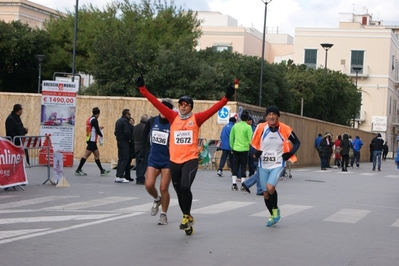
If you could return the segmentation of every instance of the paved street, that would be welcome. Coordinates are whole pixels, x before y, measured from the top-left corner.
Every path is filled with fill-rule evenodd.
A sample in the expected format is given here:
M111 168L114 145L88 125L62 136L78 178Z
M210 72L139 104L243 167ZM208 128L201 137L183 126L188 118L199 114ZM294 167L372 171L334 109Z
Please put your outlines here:
M391 159L383 163L381 172L371 172L371 163L362 163L360 169L351 169L347 172L342 172L338 169L321 170L317 167L292 169L292 177L280 181L277 187L282 219L276 226L269 228L265 226L268 216L262 197L256 195L256 187L251 187L252 193L230 190L231 178L226 171L224 177L218 177L215 170L200 170L192 187L194 198L192 214L196 220L195 233L190 237L178 228L182 215L172 186L170 187L171 203L168 213L169 225L157 226L159 215L153 217L148 214L153 201L142 185L114 183L115 170L108 176L102 178L95 163L87 163L83 170L89 174L85 177L73 176L74 168L65 168L65 177L70 184L70 188L58 188L50 184L41 185L46 179L46 167L26 169L29 182L24 191L0 190L0 237L1 265L58 265L94 265L98 266L117 265L307 265L399 265L399 172Z

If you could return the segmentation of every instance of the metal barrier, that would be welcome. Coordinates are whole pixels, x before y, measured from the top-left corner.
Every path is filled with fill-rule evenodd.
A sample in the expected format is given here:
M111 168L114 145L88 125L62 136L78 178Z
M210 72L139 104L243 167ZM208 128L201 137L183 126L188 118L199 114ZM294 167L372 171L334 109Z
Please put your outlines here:
M15 136L12 142L17 145L21 145L24 147L28 168L42 166L47 166L47 178L43 184L49 182L54 185L56 184L50 179L50 145L51 141L50 140L50 136L47 135L43 136ZM44 153L47 158L46 163L40 163L39 156Z
M220 162L221 154L221 152L219 152L221 145L221 140L214 139L210 139L207 143L208 145L209 157L210 155L211 169L212 169L216 170L218 166L218 162Z
M0 136L0 138L8 139L8 140L12 142L12 138L8 136Z

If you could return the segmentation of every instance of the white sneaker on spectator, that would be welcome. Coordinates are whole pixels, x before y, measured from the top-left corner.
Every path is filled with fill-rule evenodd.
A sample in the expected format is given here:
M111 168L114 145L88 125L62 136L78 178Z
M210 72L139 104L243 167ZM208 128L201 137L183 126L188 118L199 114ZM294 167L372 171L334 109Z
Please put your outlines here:
M116 177L115 180L116 183L129 183L129 180L128 180L124 178L122 178Z

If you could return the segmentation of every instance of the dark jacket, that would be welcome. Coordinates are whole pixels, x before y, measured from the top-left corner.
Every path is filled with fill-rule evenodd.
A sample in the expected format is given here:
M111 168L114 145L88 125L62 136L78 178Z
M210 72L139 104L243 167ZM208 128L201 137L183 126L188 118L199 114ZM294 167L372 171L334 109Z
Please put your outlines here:
M131 129L128 117L123 116L117 120L115 124L115 128L114 135L116 136L116 140L119 141L125 141L129 142L131 138Z
M384 144L383 146L383 150L384 154L387 154L389 150L389 148L387 144Z
M320 157L330 157L332 152L332 147L334 144L334 140L333 142L330 138L328 143L327 140L328 137L325 137L320 141L319 150Z
M373 150L376 151L382 151L383 149L384 141L381 137L377 137L373 139L372 140Z
M135 150L136 154L138 155L142 149L143 145L142 142L144 129L146 126L147 121L142 119L141 119L139 124L137 124L134 128L134 132ZM148 147L144 147L147 149L145 150L149 150L149 144L148 142Z
M342 156L346 156L349 155L349 151L352 146L353 149L351 141L350 142L349 138L347 134L345 134L344 133L343 138L341 141L341 154Z
M11 113L7 118L5 122L6 133L6 137L7 136L11 137L12 141L15 136L23 136L27 133L24 127L21 119L20 116L19 116L13 112L11 112ZM19 145L19 140L17 140L18 143L15 144Z
M132 159L136 158L135 148L134 133L134 127L133 125L129 123L130 130L131 130L130 134L129 145L129 158Z

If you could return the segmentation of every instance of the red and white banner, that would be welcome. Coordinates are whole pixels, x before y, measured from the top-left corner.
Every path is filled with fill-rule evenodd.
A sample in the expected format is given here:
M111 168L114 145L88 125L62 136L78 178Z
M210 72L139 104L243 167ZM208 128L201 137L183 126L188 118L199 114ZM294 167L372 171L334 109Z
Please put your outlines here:
M22 146L16 146L8 140L0 137L0 188L5 188L24 184L28 183L25 170L24 161L24 150Z

